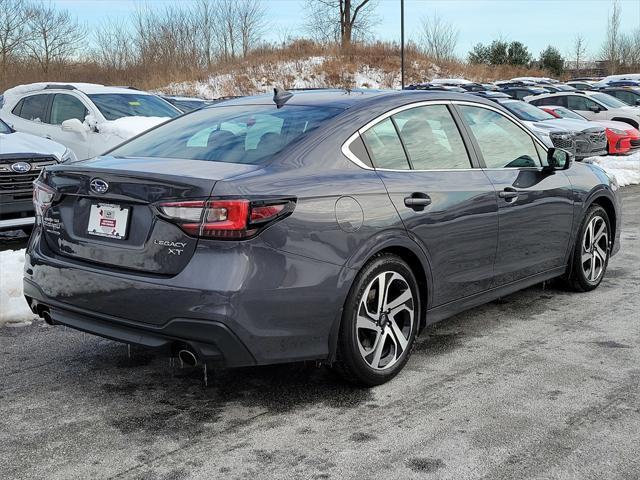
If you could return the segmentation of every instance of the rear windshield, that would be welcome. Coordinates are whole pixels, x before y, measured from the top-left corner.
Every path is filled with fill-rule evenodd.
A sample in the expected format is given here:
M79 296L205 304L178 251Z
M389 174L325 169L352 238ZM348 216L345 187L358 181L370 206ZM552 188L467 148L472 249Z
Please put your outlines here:
M178 110L160 98L153 95L125 94L90 94L89 97L100 111L106 120L116 120L123 117L139 116L146 117L168 117L172 118L182 114Z
M113 150L110 154L119 157L148 157L188 159L234 163L255 164L266 162L277 153L320 125L324 121L339 114L343 109L336 108L301 106L288 106L278 109L273 105L244 105L240 106L220 106L201 109L165 124Z

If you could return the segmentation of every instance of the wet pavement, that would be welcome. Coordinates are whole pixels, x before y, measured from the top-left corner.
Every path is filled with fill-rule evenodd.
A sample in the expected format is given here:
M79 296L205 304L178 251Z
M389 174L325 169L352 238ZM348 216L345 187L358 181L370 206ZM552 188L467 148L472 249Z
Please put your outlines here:
M324 369L309 365L286 365L210 372L208 388L203 388L201 370L170 365L167 358L135 346L130 359L125 345L38 322L23 328L0 328L0 478L4 478L273 479L378 478L593 479L627 479L640 477L640 326L640 186L624 189L625 212L621 252L610 262L608 274L598 291L577 295L541 284L444 321L424 331L405 370L391 383L372 389L355 389Z

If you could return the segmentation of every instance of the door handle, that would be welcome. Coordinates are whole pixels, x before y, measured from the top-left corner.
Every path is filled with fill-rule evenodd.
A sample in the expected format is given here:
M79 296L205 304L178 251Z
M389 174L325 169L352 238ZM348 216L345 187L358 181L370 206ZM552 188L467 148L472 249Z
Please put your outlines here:
M53 138L49 135L45 135L45 138L50 140Z
M431 198L427 194L421 193L414 193L410 196L404 198L404 203L406 207L412 208L416 210L421 210L425 207L431 204Z
M519 193L516 189L510 187L506 187L503 191L498 192L498 196L508 201L516 199L518 197Z

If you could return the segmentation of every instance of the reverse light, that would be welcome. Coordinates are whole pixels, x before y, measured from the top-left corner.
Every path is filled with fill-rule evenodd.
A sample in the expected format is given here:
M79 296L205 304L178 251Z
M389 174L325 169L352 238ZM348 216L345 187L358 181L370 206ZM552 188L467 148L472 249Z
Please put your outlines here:
M263 201L252 201L245 199L219 199L214 200L204 200L168 202L157 205L158 212L165 218L178 226L189 235L206 238L225 239L241 239L248 238L256 234L261 229L272 223L285 217L293 211L295 204L291 199Z
M37 181L33 185L33 202L35 211L37 216L42 217L51 206L55 197L56 192L51 188Z

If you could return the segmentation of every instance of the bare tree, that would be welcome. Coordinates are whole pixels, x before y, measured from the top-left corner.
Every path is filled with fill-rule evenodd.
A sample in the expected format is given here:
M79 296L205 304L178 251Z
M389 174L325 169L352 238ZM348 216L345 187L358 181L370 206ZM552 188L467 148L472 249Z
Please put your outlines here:
M619 0L613 0L612 7L613 5L612 11L607 21L607 29L605 42L602 47L601 54L601 59L607 63L609 72L611 74L615 74L620 60L620 53L619 49L620 45L620 34L621 12Z
M581 62L585 60L587 46L585 38L582 34L577 34L574 39L573 48L573 53L575 60L575 66L576 72L580 72L580 66Z
M49 73L51 65L56 62L62 62L77 54L87 34L85 28L74 19L67 10L59 10L48 4L41 3L32 8L27 24L31 34L25 44L30 56L38 63L45 74Z
M266 11L261 0L237 0L236 7L239 35L241 42L243 56L246 57L250 49L260 38L263 34L266 27Z
M24 45L30 34L27 23L32 13L26 2L22 0L0 0L0 65L2 68L2 76L6 75L8 62L11 57L15 57L22 52Z
M135 45L129 29L126 24L112 20L108 20L96 31L94 35L96 47L93 53L99 63L112 69L121 70L135 63L136 59Z
M425 52L436 61L451 60L455 58L455 50L457 45L459 33L457 29L451 24L446 22L436 14L430 17L426 17L422 19L422 30L421 32L422 42Z
M306 7L307 15L306 24L307 30L317 39L324 42L333 41L340 41L342 51L349 51L353 41L366 37L378 20L374 13L377 4L377 0L306 0Z

